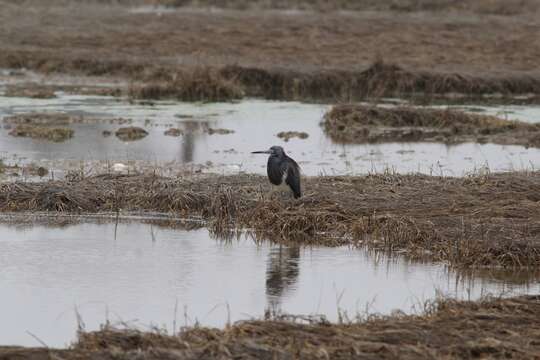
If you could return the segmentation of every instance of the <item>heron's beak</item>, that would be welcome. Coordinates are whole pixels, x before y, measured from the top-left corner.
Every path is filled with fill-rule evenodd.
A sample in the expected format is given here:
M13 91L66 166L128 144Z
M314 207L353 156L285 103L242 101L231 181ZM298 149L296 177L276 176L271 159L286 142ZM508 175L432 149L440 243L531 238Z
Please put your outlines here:
M270 150L266 150L264 151L255 151L251 153L253 154L271 154L271 151Z

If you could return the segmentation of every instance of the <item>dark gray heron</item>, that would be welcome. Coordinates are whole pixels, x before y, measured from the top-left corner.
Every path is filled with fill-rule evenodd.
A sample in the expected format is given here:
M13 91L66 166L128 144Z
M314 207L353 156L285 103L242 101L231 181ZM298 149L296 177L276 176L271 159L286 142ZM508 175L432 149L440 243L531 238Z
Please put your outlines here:
M300 171L300 167L294 160L286 155L284 149L280 146L273 146L268 150L251 152L254 154L269 154L267 165L267 174L270 181L273 185L280 186L284 184L288 185L292 191L295 198L301 198Z

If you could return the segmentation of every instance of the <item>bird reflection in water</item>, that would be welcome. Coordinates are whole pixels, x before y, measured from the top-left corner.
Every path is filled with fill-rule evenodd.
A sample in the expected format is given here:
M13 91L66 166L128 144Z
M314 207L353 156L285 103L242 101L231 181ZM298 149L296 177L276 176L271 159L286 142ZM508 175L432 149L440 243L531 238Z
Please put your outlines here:
M300 247L286 247L280 246L270 250L267 266L266 275L266 286L267 306L268 310L275 313L279 312L281 301L285 294L293 289L298 279L299 273Z
M183 125L184 135L182 139L182 151L181 160L183 164L189 163L193 162L194 158L194 154L195 144L198 138L202 136L207 136L203 129L208 128L210 123L206 121L182 121Z

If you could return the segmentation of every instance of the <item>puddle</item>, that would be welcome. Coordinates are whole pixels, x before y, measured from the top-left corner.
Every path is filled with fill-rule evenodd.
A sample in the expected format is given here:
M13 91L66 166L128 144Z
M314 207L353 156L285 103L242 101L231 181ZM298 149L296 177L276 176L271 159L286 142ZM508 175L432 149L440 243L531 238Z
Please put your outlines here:
M86 222L60 227L0 224L0 286L2 290L2 306L0 310L0 337L2 344L39 345L29 332L51 346L64 346L73 340L77 324L76 310L80 315L87 330L96 329L107 320L114 324L121 323L147 330L152 324L172 332L175 318L177 327L194 324L196 320L203 325L222 326L228 321L262 317L266 309L270 308L293 314L323 314L330 320L337 321L337 308L352 317L365 311L387 313L394 309L410 312L424 301L435 297L437 292L458 298L473 299L487 293L508 295L540 292L540 285L520 275L515 276L485 272L479 277L461 277L441 265L411 263L401 259L391 259L362 250L346 248L290 248L264 243L258 245L249 239L227 241L211 238L205 228L191 231L159 227L148 223L133 222L109 223Z
M130 103L124 100L109 97L68 95L57 92L58 99L0 98L0 118L12 114L36 111L65 112L69 114L133 119L131 125L143 127L150 134L144 139L127 143L113 137L103 137L103 131L115 132L120 125L103 122L71 125L75 132L73 139L60 144L39 140L9 137L7 129L0 130L0 156L8 163L25 163L36 162L53 170L73 166L73 162L138 162L153 166L170 166L205 165L208 171L233 174L240 171L265 174L266 158L250 154L251 151L265 149L273 145L282 145L290 155L298 161L305 175L336 174L363 174L383 171L388 168L401 173L418 172L430 174L459 176L486 166L492 171L535 169L540 166L540 149L498 145L469 143L451 146L437 143L396 143L353 145L336 145L325 135L319 123L329 106L325 105L249 100L236 103L205 104L156 102L153 106ZM508 117L533 122L540 120L540 107L507 106L503 108L483 108L486 113L511 112ZM283 131L303 131L309 136L305 139L293 138L286 142L275 135ZM163 132L172 127L182 130L184 135L177 137L165 136ZM210 134L208 128L233 130L230 134ZM470 107L475 112L479 107Z

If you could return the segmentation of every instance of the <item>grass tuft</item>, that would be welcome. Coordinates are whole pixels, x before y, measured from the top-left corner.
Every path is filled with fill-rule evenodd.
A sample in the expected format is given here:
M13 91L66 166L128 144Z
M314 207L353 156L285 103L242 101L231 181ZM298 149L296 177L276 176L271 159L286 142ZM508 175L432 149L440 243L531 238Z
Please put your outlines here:
M505 120L492 116L467 113L459 110L443 109L416 108L403 106L388 108L364 105L336 105L324 117L324 130L334 141L342 143L367 143L397 141L430 141L450 143L471 142L509 144L540 147L540 124L531 124L522 122Z
M205 67L197 67L193 69L177 71L167 74L160 73L157 78L141 84L132 84L129 89L129 96L134 99L173 99L183 101L202 101L209 102L228 101L242 98L244 94L240 86L232 79L228 79L222 76L218 70Z

